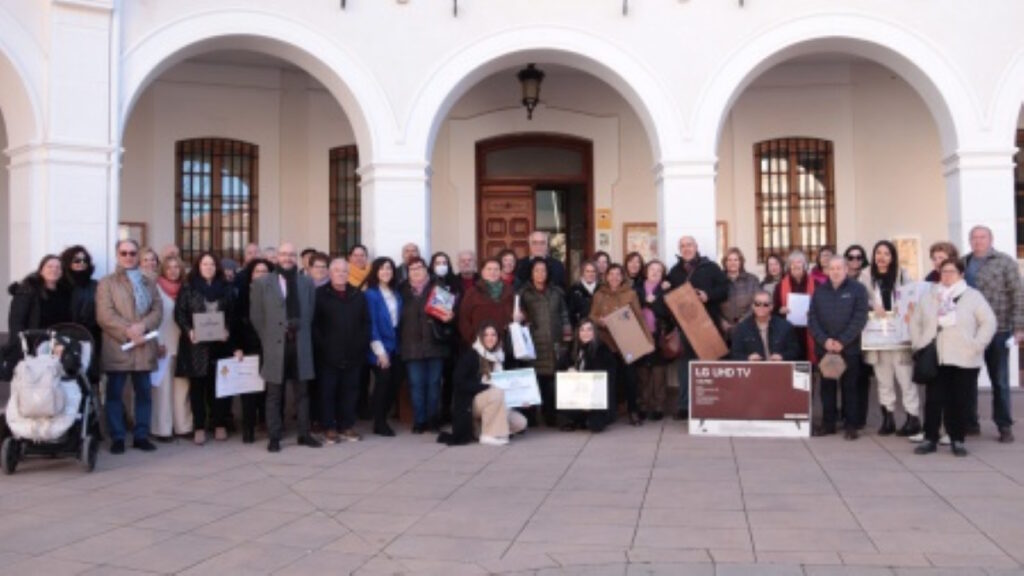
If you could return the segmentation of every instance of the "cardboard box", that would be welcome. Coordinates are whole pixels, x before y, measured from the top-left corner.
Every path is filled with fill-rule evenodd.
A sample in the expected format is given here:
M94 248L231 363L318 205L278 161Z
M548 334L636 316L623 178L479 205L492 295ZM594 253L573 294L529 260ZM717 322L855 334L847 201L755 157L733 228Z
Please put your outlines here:
M602 319L619 349L620 353L627 364L631 363L655 351L651 337L645 329L640 319L633 312L629 306L625 306L614 311Z
M708 314L703 304L691 284L687 283L664 295L664 300L684 333L697 358L704 360L717 360L726 356L730 352L720 333Z

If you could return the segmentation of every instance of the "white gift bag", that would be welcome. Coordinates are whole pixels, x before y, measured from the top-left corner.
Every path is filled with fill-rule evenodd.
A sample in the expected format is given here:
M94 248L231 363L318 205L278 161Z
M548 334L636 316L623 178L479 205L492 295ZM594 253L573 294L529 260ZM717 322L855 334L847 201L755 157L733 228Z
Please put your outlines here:
M509 327L509 333L513 349L513 355L518 360L536 360L536 353L534 343L528 327L514 321ZM518 294L515 298L514 311L516 317L520 312L520 302Z

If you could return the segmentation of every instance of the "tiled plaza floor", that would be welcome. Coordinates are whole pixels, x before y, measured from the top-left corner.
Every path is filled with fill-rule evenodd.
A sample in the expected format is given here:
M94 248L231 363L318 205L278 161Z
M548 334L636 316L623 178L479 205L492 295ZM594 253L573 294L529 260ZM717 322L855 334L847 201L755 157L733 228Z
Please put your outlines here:
M869 435L853 443L834 437L804 441L693 438L676 421L632 428L618 424L601 435L535 430L506 448L475 446L448 448L402 430L396 439L366 438L363 442L311 450L287 441L281 454L267 454L262 443L245 447L238 439L197 447L185 442L161 446L155 455L132 451L118 458L103 451L97 472L86 475L72 460L24 462L14 476L0 478L0 574L315 574L629 574L707 575L720 574L820 575L843 574L1024 574L1024 443L997 445L991 423L985 422L983 437L969 439L970 457L956 460L946 449L927 457L914 456L907 440ZM1015 394L1018 414L1024 409L1024 394Z

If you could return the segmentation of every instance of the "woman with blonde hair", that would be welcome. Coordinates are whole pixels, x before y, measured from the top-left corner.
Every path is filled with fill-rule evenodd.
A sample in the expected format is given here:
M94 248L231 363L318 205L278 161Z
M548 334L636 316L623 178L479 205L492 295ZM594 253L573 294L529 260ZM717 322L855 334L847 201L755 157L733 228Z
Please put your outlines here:
M176 377L174 373L180 335L180 330L175 322L174 313L177 298L182 286L184 273L182 262L177 256L171 255L163 259L159 267L159 275L156 280L158 290L163 306L163 315L158 331L158 368L151 376L154 386L152 394L151 434L161 440L169 441L172 436L190 434L193 430L191 409L188 401L189 383L187 378Z

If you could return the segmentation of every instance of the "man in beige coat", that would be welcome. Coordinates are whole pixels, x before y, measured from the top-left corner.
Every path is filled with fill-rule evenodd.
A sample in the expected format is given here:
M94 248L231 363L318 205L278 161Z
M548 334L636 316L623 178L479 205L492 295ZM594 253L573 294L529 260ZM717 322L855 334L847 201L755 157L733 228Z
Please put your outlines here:
M123 240L117 243L117 266L114 272L99 281L96 296L97 321L102 331L102 368L107 374L106 414L112 440L110 451L114 454L122 454L125 449L125 436L123 390L126 381L130 376L134 387L135 405L135 422L133 447L148 452L157 449L148 439L151 410L151 389L150 374L157 366L158 347L156 339L146 340L145 335L159 327L162 317L162 303L154 282L143 274L139 268L139 245L133 240ZM123 351L122 346L129 344L130 348Z

